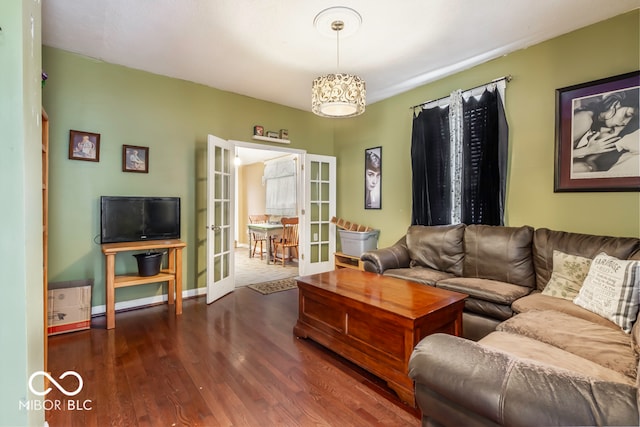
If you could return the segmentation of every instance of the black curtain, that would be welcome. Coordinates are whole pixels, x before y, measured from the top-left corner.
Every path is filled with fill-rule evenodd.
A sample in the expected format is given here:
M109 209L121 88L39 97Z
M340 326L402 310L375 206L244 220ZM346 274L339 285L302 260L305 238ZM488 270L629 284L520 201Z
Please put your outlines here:
M412 191L413 195L412 224L417 225L440 225L450 223L451 200L450 195L450 177L449 112L449 108L436 108L422 110L414 119L411 150L412 164Z
M506 180L507 126L501 101L497 90L491 91L486 90L479 99L471 97L463 102L463 159L462 206L461 219L463 223L470 224L503 225L504 211L504 195Z
M491 91L485 90L480 99L470 98L463 102L463 126L461 212L461 222L468 224L504 225L508 133L508 129L503 104L497 90ZM412 157L413 191L412 224L429 225L451 224L451 175L450 155L451 149L448 113L449 109L434 108L424 110L414 118L411 149Z

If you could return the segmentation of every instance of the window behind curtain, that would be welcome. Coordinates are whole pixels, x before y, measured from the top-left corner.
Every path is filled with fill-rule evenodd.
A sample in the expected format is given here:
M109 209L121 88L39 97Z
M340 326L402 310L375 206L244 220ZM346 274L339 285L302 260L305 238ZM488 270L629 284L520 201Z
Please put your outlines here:
M296 198L297 194L296 181L296 161L291 157L266 161L265 166L263 179L265 187L266 196L265 200L266 204L266 213L270 215L281 216L295 216L296 212L297 202Z
M436 225L456 223L498 225L504 224L504 204L506 180L508 129L499 90L485 90L480 97L461 98L462 109L438 108L423 109L414 119L412 139L413 205L413 224ZM463 137L458 139L448 126L460 125ZM455 155L458 149L461 153L461 159L454 165ZM462 117L456 116L456 111L462 111Z

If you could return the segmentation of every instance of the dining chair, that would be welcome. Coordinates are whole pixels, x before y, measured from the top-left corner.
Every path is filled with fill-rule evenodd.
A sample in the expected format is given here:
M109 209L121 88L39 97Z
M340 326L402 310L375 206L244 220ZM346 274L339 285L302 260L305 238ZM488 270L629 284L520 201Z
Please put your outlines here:
M253 241L253 248L250 254L250 257L255 257L255 253L258 243L260 246L260 259L263 260L263 243L267 243L267 239L266 235L261 233L251 232L251 238ZM269 215L261 214L263 215L249 215L249 220L251 224L258 224L267 223L269 220Z
M282 218L281 223L283 226L282 234L272 242L273 246L273 260L275 264L280 259L282 262L283 267L286 259L293 260L292 251L295 250L296 254L296 258L298 258L298 217L290 217L288 218ZM278 254L278 250L280 250L280 255ZM288 249L288 258L286 255Z

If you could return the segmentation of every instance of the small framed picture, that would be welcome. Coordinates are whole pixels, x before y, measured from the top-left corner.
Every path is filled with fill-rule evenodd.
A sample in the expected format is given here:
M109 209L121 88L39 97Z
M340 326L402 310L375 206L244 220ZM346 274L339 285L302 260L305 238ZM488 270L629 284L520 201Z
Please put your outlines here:
M255 125L253 130L253 134L256 136L264 136L264 130L263 126L257 125Z
M68 158L74 160L81 160L86 161L99 162L100 144L100 134L75 130L70 130L69 147L69 153Z
M381 151L382 147L377 147L373 148L365 149L365 209L381 209Z
M280 129L279 134L279 138L281 139L288 140L289 138L289 134L287 129Z
M279 133L274 131L267 131L266 134L267 137L270 138L279 138Z
M123 145L122 156L122 168L123 172L127 172L148 173L149 167L149 147Z

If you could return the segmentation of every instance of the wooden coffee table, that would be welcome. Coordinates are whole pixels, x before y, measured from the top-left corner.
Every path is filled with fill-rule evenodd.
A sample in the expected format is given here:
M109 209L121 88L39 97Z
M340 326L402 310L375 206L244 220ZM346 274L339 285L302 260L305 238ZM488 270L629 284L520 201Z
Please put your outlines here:
M394 390L403 401L415 406L413 381L408 377L408 362L414 348L421 339L430 334L441 332L459 336L462 331L462 312L466 295L404 280L351 269L340 269L332 271L298 278L299 298L299 316L293 332L298 337L312 339L386 381L389 387Z

